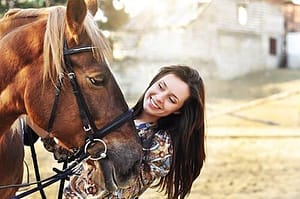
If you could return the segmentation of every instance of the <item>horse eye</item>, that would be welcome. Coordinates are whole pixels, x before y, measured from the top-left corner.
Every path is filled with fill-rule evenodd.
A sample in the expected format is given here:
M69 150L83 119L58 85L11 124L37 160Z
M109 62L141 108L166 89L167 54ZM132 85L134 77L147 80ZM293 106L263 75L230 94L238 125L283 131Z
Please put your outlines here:
M91 85L92 83L92 87L93 86L99 87L104 85L105 83L105 79L104 75L97 75L99 76L91 77L87 77L88 80Z

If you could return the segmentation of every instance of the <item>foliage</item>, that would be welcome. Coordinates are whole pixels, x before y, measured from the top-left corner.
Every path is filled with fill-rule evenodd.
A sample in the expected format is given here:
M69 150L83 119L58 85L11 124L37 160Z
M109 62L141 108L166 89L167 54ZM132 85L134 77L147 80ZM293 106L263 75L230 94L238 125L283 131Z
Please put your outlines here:
M107 18L108 19L106 23L100 22L98 22L98 23L101 28L102 29L111 30L115 30L119 28L123 25L127 23L129 19L129 15L124 11L124 8L120 10L116 10L113 5L113 0L101 0L100 3L100 8L103 12L104 14Z

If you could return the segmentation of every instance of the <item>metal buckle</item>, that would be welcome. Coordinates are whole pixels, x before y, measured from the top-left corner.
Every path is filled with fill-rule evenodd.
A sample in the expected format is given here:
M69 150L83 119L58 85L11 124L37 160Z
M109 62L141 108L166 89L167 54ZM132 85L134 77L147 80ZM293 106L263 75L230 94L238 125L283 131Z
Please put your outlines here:
M85 132L89 132L91 129L91 127L89 123L87 126L83 126L83 128Z
M90 144L97 142L101 142L102 143L104 147L104 151L101 153L100 153L99 157L91 157L89 154L89 159L94 160L99 160L104 158L108 155L106 155L107 151L107 146L105 142L101 139L94 139L91 141L92 140L88 140L86 144L85 143L84 151L87 155L87 150Z
M74 79L75 77L75 73L73 72L72 72L68 73L69 80L70 79Z

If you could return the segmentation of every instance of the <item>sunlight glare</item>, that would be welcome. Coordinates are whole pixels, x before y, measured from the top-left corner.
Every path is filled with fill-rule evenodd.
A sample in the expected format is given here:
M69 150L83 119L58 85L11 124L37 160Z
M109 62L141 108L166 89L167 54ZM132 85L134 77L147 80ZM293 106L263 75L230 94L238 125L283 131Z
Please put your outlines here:
M113 0L113 2L112 2L114 7L116 10L120 10L124 8L124 5L122 1L120 0Z
M109 20L108 19L104 14L103 11L99 8L98 9L95 16L94 15L94 20L97 21L102 21L100 22L105 23Z
M147 4L147 1L143 0L120 0L123 4L125 7L125 12L129 14L131 16L129 17L134 17L141 13L145 8Z
M300 5L300 0L292 0L292 2L293 4Z

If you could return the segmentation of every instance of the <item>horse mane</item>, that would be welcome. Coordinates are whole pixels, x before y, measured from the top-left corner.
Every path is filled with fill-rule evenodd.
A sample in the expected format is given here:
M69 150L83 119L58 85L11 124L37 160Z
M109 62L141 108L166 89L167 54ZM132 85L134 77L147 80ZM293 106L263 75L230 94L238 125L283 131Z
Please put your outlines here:
M66 8L62 6L55 6L47 8L48 14L48 18L45 32L44 43L44 55L43 53L44 61L44 69L43 80L50 78L52 81L57 79L58 75L64 72L63 46L65 37L64 33L66 24L65 19L66 12ZM87 34L91 40L93 49L93 54L95 58L98 62L106 61L111 58L111 51L110 46L93 19L93 17L88 11L84 23L85 30Z
M10 20L26 18L37 18L37 19L48 16L47 21L44 39L43 54L44 61L43 70L43 82L47 79L55 80L58 76L60 74L64 72L63 46L65 37L64 33L66 24L66 8L63 6L54 6L52 7L43 8L35 9L36 8L21 9L19 8L11 9L4 15L3 20ZM84 27L87 34L91 41L93 49L93 54L96 60L99 62L107 61L111 59L112 55L110 47L106 39L93 19L93 17L88 11L84 21Z
M48 8L42 8L38 9L32 8L23 9L19 8L14 8L9 10L8 10L3 17L3 19L11 19L28 18L38 17L45 16L48 14Z

